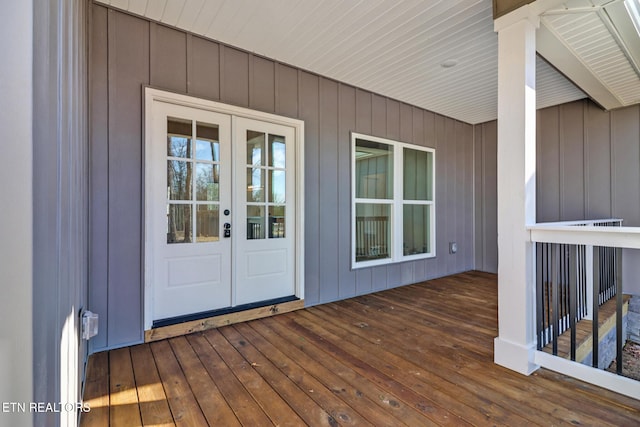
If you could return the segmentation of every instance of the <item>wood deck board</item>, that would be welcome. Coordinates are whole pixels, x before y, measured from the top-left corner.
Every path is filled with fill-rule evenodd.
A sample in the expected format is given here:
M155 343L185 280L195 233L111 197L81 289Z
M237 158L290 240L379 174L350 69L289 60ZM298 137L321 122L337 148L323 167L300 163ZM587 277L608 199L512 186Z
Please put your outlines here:
M324 328L340 335L340 339L357 348L363 348L365 360L377 367L409 389L415 390L425 395L436 404L451 410L456 409L456 413L472 424L483 424L491 421L498 424L515 425L527 420L513 416L511 422L505 419L503 410L484 397L491 396L490 390L483 388L483 384L473 384L464 378L458 383L450 380L456 375L455 371L461 368L461 361L457 354L447 351L444 355L444 360L433 360L428 354L408 355L408 342L399 344L388 335L376 335L372 332L375 328L374 324L362 327L356 322L347 322L335 320L336 326L325 325ZM424 344L432 349L440 344L438 340ZM355 325L351 330L340 330L341 325ZM495 393L494 400L500 398L501 394ZM334 316L326 316L327 319L334 319ZM491 419L493 414L495 420Z
M391 426L408 424L412 420L424 420L411 407L402 403L400 399L367 380L356 370L350 368L339 360L324 352L318 347L307 340L302 343L302 336L292 336L286 325L274 322L269 322L270 330L263 329L263 333L268 334L273 343L280 347L286 348L288 353L296 360L300 360L305 370L313 375L337 396L341 398L345 404L353 408L368 421L375 425L387 425ZM285 337L289 337L295 341L290 341ZM256 325L257 329L262 325Z
M208 423L212 425L236 426L240 425L235 415L228 405L224 397L203 365L194 349L185 337L181 337L170 340L171 345L185 375L187 381Z
M356 426L363 425L374 425L360 414L358 410L348 405L340 394L335 392L336 388L333 382L334 378L330 371L325 370L312 360L301 354L300 349L303 343L293 344L282 339L265 327L267 322L251 322L250 325L255 332L245 331L253 338L257 338L256 333L265 338L261 345L266 350L265 355L310 398L314 400L329 416L325 419L331 425L339 424Z
M255 369L257 362L246 359L234 346L233 339L238 337L233 328L226 328L221 331L213 330L206 332L207 338L214 346L222 358L252 397L276 426L288 426L305 425L302 420L269 384Z
M84 399L93 406L91 412L82 415L81 426L175 425L310 425L314 426L385 425L640 425L640 401L543 369L527 377L493 364L493 340L497 332L497 296L496 275L470 272L343 301L152 343L91 355L88 365Z
M191 389L182 369L172 349L169 341L158 341L150 345L168 402L170 408L177 426L202 426L207 425L206 420Z
M236 324L233 329L243 338L244 342L236 340L233 342L237 349L247 360L251 360L255 370L264 377L291 407L308 425L321 426L331 426L332 416L307 394L308 390L299 387L288 369L294 362L284 356L282 352L273 346L247 324Z
M273 424L257 403L253 399L250 394L236 377L233 372L225 363L205 334L195 334L190 337L189 340L198 354L203 364L206 368L211 378L214 378L217 386L237 418L241 425L261 425L268 426Z
M96 354L89 358L87 366L87 370L84 394L84 403L90 405L91 411L82 414L81 421L81 427L105 427L109 425L109 398L110 398L108 361L109 355L106 351Z
M431 343L433 351L439 356L438 360L445 360L451 357L456 363L445 364L439 367L440 372L445 372L453 366L467 379L476 379L480 382L484 382L484 375L480 373L483 364L492 353L485 355L477 351L470 351L469 338L458 333L453 339L450 335L442 335L442 330L435 330L425 331L423 326L417 322L411 322L411 317L403 316L406 312L395 309L393 313L384 313L380 310L373 316L368 316L370 320L366 327L367 332L374 331L377 325L381 330L379 337L390 337L395 341L386 343L389 348L402 348L404 352L411 351L415 360L421 356L420 348L425 345L425 336L431 336L437 339ZM511 393L512 398L519 399L524 390L528 395L527 403L534 412L536 421L540 421L545 413L553 414L553 418L563 417L566 422L580 422L584 424L601 424L601 419L605 419L613 425L622 425L629 420L624 417L617 419L615 415L609 416L607 407L600 407L596 404L592 403L585 405L581 399L569 395L568 399L573 400L572 407L580 409L581 414L577 418L574 410L564 412L547 399L548 392L537 388L526 387L518 378L508 373L493 385L494 389L500 389L502 393ZM357 322L344 321L340 324L358 325L358 318L350 308L351 301L340 304L348 309L341 311L341 315L350 317ZM402 330L389 325L396 319L402 319L407 320ZM349 333L358 334L358 328L352 328ZM455 342L461 340L465 347L460 346ZM331 310L326 307L318 307L318 309ZM510 384L514 388L505 388ZM335 314L329 318L336 319ZM549 418L549 423L554 420Z
M174 425L173 419L155 362L149 345L139 345L130 348L130 352L138 396L140 411L143 425L162 425L167 426Z
M129 348L123 348L110 352L109 357L110 393L110 408L109 413L110 423L114 425L141 425L140 410L138 404L138 397Z
M348 332L341 334L328 324L316 329L315 319L311 317L306 319L297 317L294 321L289 321L286 325L289 329L294 330L336 358L344 360L356 369L358 373L372 382L388 390L407 404L420 409L425 417L437 425L466 425L465 421L452 414L443 407L436 404L428 394L418 392L399 380L403 372L411 372L412 366L403 359L390 360L389 355L378 347L369 349L365 346L358 345L351 342L353 335ZM372 350L377 357L371 358ZM308 311L305 315L312 315Z

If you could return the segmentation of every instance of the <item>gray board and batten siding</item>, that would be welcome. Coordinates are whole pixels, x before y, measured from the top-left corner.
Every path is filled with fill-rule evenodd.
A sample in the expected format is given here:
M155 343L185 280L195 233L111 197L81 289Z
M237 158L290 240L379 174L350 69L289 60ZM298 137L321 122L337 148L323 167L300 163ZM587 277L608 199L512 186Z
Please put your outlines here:
M537 116L537 222L547 222L607 218L622 218L626 226L640 226L640 105L605 112L591 101L586 99L539 110ZM493 121L475 126L475 175L476 268L486 271L497 272L496 156L497 122ZM640 250L625 250L623 257L623 281L626 292L640 295Z
M90 341L93 352L143 341L144 192L142 87L149 86L303 120L305 124L305 304L314 305L468 270L474 267L473 126L197 36L93 3L90 35L91 120L90 309L100 315L100 334ZM350 135L352 131L436 148L436 258L351 270L351 182ZM450 255L447 244L452 241L458 242L458 254Z
M32 325L33 363L31 402L77 402L81 400L83 376L87 352L87 342L79 339L81 326L80 312L87 307L88 271L87 259L89 227L87 213L89 202L89 154L87 108L87 48L88 40L87 25L90 9L87 2L70 0L33 1L31 13L33 24L33 51L29 59L33 61L32 160L33 169L32 228L33 235L32 246L32 315L26 311L18 317L9 316L4 318L5 322ZM29 414L28 424L49 426L73 424L78 416L75 412L38 412ZM30 334L22 337L21 344L30 345ZM18 425L8 415L7 425ZM28 96L30 88L24 87L22 96ZM19 145L30 144L28 140L21 140ZM9 363L10 369L17 369L18 365ZM30 358L28 352L20 357ZM6 204L6 209L17 208Z

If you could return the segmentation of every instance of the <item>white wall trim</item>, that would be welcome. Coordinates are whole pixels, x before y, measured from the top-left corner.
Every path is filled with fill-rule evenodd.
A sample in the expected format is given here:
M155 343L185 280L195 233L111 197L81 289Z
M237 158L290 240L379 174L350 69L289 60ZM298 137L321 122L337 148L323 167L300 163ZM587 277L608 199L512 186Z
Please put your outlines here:
M499 365L524 374L529 375L534 372L540 367L535 363L536 343L530 343L527 345L523 345L504 339L500 337L496 337L494 341L494 352L495 350L494 362Z
M638 385L638 381L602 370L593 368L583 364L559 357L551 355L541 351L535 351L535 362L541 366L550 370L573 377L578 379L636 399L640 399L640 388Z

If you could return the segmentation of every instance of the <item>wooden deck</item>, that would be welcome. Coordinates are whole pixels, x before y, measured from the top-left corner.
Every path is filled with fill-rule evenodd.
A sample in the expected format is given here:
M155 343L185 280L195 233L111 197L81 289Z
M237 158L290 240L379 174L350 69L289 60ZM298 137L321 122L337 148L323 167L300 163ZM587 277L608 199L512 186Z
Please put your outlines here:
M640 402L543 369L526 377L493 364L493 340L497 333L497 276L474 271L405 287L185 336L92 355L89 361L85 397L92 410L81 417L81 426L183 425L188 426L275 426L306 425L317 426L542 425L640 426Z

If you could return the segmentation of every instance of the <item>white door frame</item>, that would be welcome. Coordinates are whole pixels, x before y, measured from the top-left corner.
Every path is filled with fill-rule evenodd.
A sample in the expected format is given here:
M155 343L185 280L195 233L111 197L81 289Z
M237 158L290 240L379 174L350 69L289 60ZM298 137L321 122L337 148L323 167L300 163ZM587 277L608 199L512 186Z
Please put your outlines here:
M294 128L295 134L295 180L296 184L295 193L295 209L296 213L295 232L295 296L300 299L304 299L304 122L300 120L258 111L162 90L146 87L144 91L144 156L145 162L144 167L145 193L144 243L144 330L151 330L153 321L152 317L153 309L153 275L152 260L154 259L153 246L150 241L151 231L148 219L151 208L146 186L153 181L149 175L151 168L146 165L151 165L150 150L145 148L151 143L154 103L161 102L225 114L235 117L243 117L288 126Z

